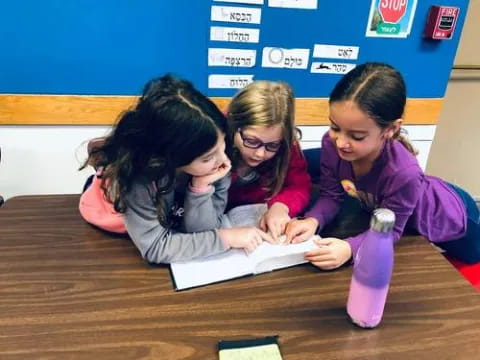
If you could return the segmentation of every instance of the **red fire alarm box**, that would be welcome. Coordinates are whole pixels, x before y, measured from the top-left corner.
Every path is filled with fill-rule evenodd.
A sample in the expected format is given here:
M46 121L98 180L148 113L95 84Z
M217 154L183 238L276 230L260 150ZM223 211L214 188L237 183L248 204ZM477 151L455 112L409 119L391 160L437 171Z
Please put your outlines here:
M450 39L452 38L456 23L459 13L459 7L443 6L438 6L434 5L436 6L431 6L427 18L427 22L424 33L424 38L437 39Z

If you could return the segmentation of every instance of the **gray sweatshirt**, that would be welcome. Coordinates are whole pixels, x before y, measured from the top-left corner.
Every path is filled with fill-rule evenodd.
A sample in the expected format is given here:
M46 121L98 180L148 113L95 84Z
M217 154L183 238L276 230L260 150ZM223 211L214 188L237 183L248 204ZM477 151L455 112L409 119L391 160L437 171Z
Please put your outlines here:
M128 233L144 259L152 263L165 263L209 256L223 252L227 249L220 238L217 229L221 227L222 217L226 207L228 191L230 184L230 174L214 183L210 191L203 193L197 193L190 191L184 177L177 179L173 190L163 195L166 207L176 213L182 215L178 228L170 229L161 225L158 219L155 198L156 189L150 180L141 178L132 185L132 189L127 195L125 200L127 207L124 217L125 223ZM185 194L183 203L175 209L175 191Z

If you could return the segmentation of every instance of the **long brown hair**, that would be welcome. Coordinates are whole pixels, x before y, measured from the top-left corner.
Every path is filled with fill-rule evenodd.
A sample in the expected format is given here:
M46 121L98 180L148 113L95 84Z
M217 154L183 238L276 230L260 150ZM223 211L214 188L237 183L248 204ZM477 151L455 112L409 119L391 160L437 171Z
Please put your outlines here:
M171 190L174 183L176 169L189 163L215 146L219 133L228 134L227 122L225 117L212 101L195 89L190 82L178 79L170 75L166 75L160 78L149 81L144 88L143 93L134 108L121 114L115 127L105 139L104 144L94 149L89 156L82 168L95 161L97 166L103 167L102 184L106 198L113 203L115 210L122 213L126 211L125 197L138 177L142 176L159 184L156 194L157 208L160 222L165 225L168 214L161 196Z
M372 118L380 128L384 129L391 125L395 120L402 118L406 103L406 85L400 72L391 66L383 63L370 62L359 65L342 77L336 85L330 95L329 104L342 101L352 101L356 103L358 107ZM403 134L403 130L402 128L392 137L402 143L412 154L417 155L417 151L410 142Z
M230 140L233 142L233 138L238 129L242 129L246 127L270 127L276 125L280 125L282 129L283 139L282 145L274 157L265 162L258 167L258 171L269 171L271 175L263 185L268 191L270 196L277 194L283 186L288 169L292 147L298 138L294 123L294 95L290 86L283 82L261 81L257 81L248 85L237 93L233 98L229 105L227 115L230 127L232 131ZM235 150L233 154L233 167L237 165L240 158L239 150Z

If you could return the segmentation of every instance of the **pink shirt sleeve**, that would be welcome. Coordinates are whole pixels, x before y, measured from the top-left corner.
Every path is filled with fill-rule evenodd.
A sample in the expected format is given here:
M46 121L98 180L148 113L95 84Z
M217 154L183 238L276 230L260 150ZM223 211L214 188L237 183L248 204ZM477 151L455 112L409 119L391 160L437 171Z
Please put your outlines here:
M310 194L312 185L310 176L307 170L307 163L298 143L296 143L292 148L289 166L283 187L280 192L271 198L268 202L268 206L270 206L276 202L280 202L286 205L289 209L289 214L292 218L303 212L305 208L308 204L310 199Z

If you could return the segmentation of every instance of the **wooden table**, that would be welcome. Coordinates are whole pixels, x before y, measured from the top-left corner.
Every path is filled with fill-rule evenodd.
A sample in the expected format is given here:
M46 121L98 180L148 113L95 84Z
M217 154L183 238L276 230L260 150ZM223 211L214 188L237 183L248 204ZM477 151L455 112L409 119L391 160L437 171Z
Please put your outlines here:
M181 292L173 291L168 267L147 265L128 239L104 234L84 223L77 210L78 195L59 196L27 196L10 199L0 210L0 359L217 359L216 344L221 339L236 339L278 335L283 359L469 359L480 359L480 296L456 270L424 240L418 237L404 238L396 248L395 269L382 325L373 330L363 330L352 325L346 317L345 307L352 268L346 267L330 272L323 272L306 265Z

